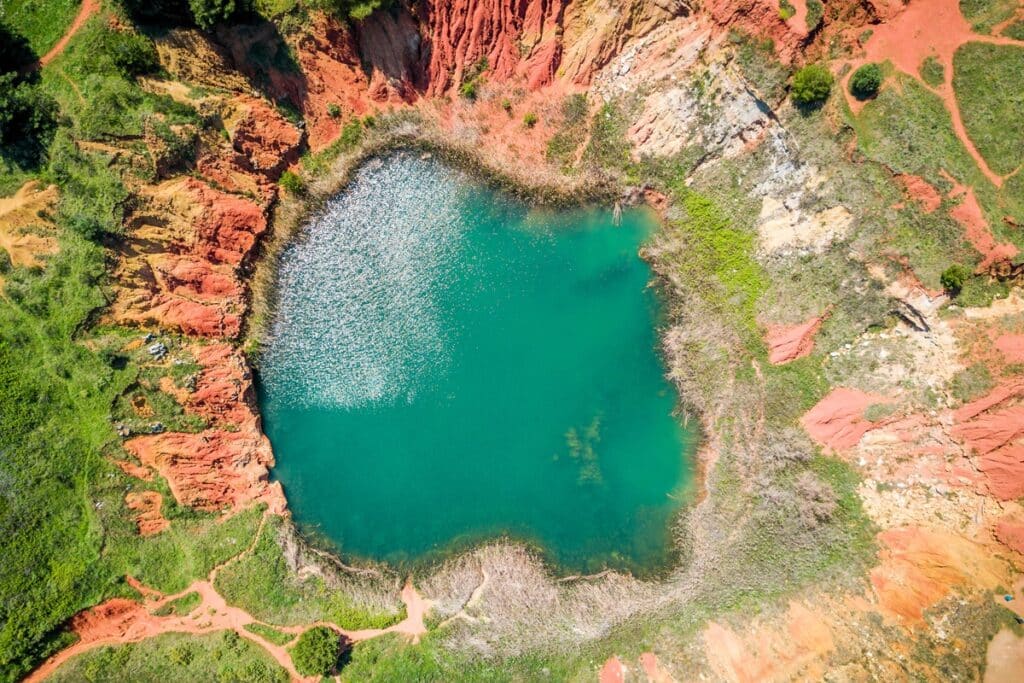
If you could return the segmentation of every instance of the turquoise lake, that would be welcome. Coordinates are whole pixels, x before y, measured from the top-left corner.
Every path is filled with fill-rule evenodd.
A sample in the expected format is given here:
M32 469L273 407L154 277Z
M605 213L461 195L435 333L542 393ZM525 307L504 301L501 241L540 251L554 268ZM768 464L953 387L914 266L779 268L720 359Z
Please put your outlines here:
M672 524L691 478L696 437L673 415L679 398L667 379L658 348L659 300L638 250L657 224L646 211L625 211L618 226L607 210L539 210L492 189L439 162L405 152L366 164L345 191L330 201L280 257L274 317L260 354L258 386L264 425L278 460L272 475L282 483L299 527L330 540L343 555L413 565L477 542L503 536L534 543L560 571L590 571L609 566L643 572L670 560Z

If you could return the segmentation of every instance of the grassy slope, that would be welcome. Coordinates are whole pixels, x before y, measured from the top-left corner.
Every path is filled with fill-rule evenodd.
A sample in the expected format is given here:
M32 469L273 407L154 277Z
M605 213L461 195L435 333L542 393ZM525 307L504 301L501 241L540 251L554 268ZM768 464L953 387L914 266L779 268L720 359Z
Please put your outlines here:
M1020 87L1021 74L1024 74L1024 48L976 43L967 43L958 49L954 57L954 88L964 124L972 141L993 170L1000 175L1010 174L1024 164L1024 137L1018 133L1024 129L1024 88Z
M26 39L34 52L40 56L46 53L61 37L76 15L81 4L81 0L5 0L0 11L0 21Z
M300 580L289 571L277 539L281 523L279 517L270 517L252 553L218 572L215 586L228 602L246 609L255 618L284 625L309 623L322 620L334 623L340 627L351 630L386 627L402 619L402 614L378 612L359 607L341 591L329 589L319 576Z
M60 641L60 626L76 612L113 595L130 595L122 576L130 573L159 589L179 590L249 544L255 533L261 510L253 510L225 521L176 507L163 481L143 485L165 494L165 514L172 519L172 530L147 540L139 537L122 502L126 491L144 484L126 477L108 458L124 456L110 420L114 404L145 370L138 356L122 353L121 346L140 335L136 330L89 330L94 312L105 305L106 250L67 227L76 217L92 217L113 231L119 229L123 185L146 173L126 158L116 162L104 154L75 151L74 138L120 134L147 112L163 109L177 115L167 102L144 94L134 82L121 76L95 45L107 28L99 17L71 42L68 52L43 72L43 87L57 98L72 125L61 133L43 177L61 185L61 203L56 218L61 227L60 252L42 269L17 268L6 276L0 303L0 496L0 530L4 537L4 557L0 567L0 681L15 680ZM94 86L98 92L129 93L137 108L98 115L74 90Z
M289 679L287 672L258 646L230 631L226 631L200 636L190 636L182 634L165 634L139 643L97 649L78 656L59 669L50 679L55 683L87 681L91 683L115 683L123 681L161 681L167 683L192 683L199 681L214 683L286 683Z

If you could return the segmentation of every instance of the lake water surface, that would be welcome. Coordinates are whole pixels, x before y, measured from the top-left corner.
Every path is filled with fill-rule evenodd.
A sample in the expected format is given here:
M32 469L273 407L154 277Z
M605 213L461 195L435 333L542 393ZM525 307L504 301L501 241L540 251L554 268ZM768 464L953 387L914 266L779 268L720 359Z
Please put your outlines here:
M282 254L275 317L261 354L259 390L263 419L278 462L272 474L283 483L296 522L330 539L344 554L405 564L435 558L442 552L501 535L532 541L563 571L586 571L608 566L644 571L669 559L671 524L690 478L695 438L673 415L678 396L665 378L657 347L658 297L649 286L652 273L636 252L656 225L648 212L626 211L618 227L604 210L539 211L484 186L441 163L406 153L369 163Z

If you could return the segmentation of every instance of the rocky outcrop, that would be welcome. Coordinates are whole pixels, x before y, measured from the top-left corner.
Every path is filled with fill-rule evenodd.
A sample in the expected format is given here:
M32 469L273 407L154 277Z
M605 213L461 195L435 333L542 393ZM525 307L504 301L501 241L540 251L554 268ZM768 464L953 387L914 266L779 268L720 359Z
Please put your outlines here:
M820 328L825 316L815 316L801 324L795 325L769 325L765 340L768 347L769 362L776 365L784 364L808 355L813 351L815 337Z
M423 4L423 23L427 33L424 52L427 58L425 75L427 94L441 94L461 84L466 72L475 66L485 64L488 77L503 81L516 76L522 76L532 90L552 82L558 67L562 51L561 34L567 0L521 0L514 2L499 0L430 0Z
M877 536L882 544L880 554L880 565L871 571L871 581L883 611L910 623L922 621L924 611L950 593L955 586L967 584L991 591L1005 578L1005 566L983 547L957 534L907 527L887 530Z
M126 495L125 500L126 505L132 512L140 535L145 536L157 534L170 527L170 523L162 514L161 509L163 500L159 492L148 491L131 492Z
M202 367L191 392L183 399L186 412L203 417L209 426L199 433L160 433L133 438L125 442L125 448L145 466L155 469L167 480L173 494L180 503L204 510L216 510L243 506L254 501L266 502L273 511L281 512L284 508L284 498L279 483L269 483L269 470L274 461L269 442L262 433L255 403L251 372L241 352L229 344L215 343L193 347L193 356Z
M236 337L240 332L246 292L238 271L267 227L265 210L250 199L217 190L205 182L190 177L171 181L139 193L140 207L131 218L132 227L124 244L119 247L119 259L115 274L120 284L109 317L121 324L158 325L187 334L215 337Z
M248 97L240 100L236 105L237 118L229 132L233 149L245 159L245 167L251 172L264 175L270 180L276 180L287 167L298 161L303 139L302 133L264 100Z
M214 511L242 507L254 501L265 501L277 512L283 512L283 495L278 484L268 483L268 467L273 461L269 443L265 437L250 430L235 432L212 429L195 434L185 433L168 433L138 437L125 442L125 448L147 466L154 468L167 480L172 492L179 503L203 510Z
M854 447L865 434L876 426L864 416L867 408L876 404L892 403L890 398L880 395L873 395L858 390L841 387L833 390L801 418L801 422L808 434L823 446L833 450L840 450Z

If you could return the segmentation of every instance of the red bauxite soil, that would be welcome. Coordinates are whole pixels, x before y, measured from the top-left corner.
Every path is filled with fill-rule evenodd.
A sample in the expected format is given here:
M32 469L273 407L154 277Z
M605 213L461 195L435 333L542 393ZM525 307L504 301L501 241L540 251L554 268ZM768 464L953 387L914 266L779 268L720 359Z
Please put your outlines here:
M809 435L822 445L833 450L841 450L855 446L861 437L876 426L864 417L865 410L873 404L893 402L888 397L866 393L858 390L840 387L833 390L801 418L801 422Z
M787 363L810 354L814 347L814 338L821 326L825 316L816 316L803 323L791 326L777 325L768 325L766 337L770 362L777 365Z

